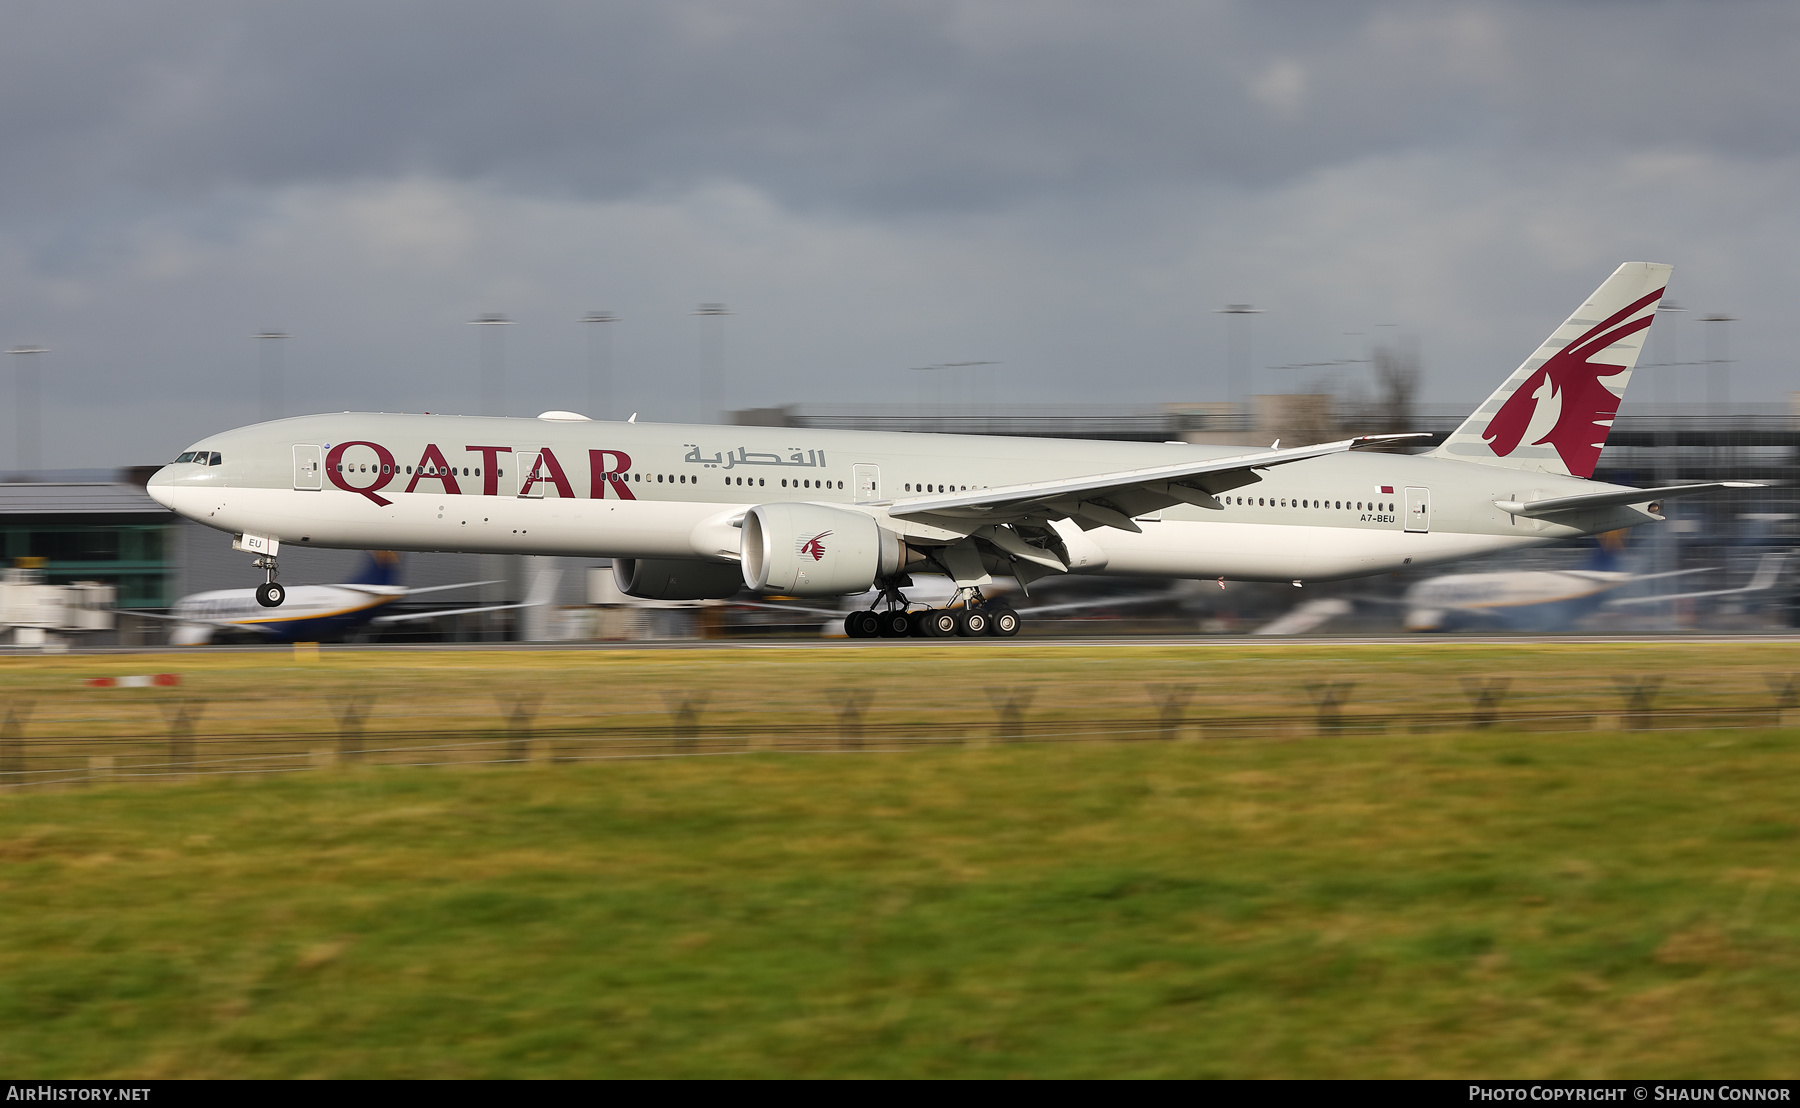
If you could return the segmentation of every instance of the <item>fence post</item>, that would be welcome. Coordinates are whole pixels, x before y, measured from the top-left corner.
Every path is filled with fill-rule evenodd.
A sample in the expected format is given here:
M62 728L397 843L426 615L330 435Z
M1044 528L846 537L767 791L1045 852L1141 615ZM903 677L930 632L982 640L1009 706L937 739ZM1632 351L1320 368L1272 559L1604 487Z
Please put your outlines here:
M1791 726L1796 722L1793 717L1794 710L1800 706L1800 676L1789 674L1785 675L1765 674L1765 680L1774 698L1777 711L1776 724L1782 727Z
M1304 684L1316 707L1316 731L1321 736L1340 733L1343 728L1341 708L1357 684L1353 681L1327 681Z
M1624 720L1626 727L1633 730L1648 729L1651 725L1650 713L1663 681L1663 675L1645 675L1635 678L1614 676L1612 680L1616 688L1626 703L1627 712Z
M337 755L343 761L354 761L360 759L363 749L364 723L375 699L375 695L366 692L334 696L332 705L339 729Z
M1471 702L1472 708L1469 719L1470 726L1478 729L1492 726L1498 718L1498 710L1510 687L1510 678L1502 677L1480 679L1465 677L1461 679L1462 688Z
M1037 692L1035 685L1001 689L989 688L988 695L999 715L996 737L1002 741L1011 740L1017 741L1023 737L1024 716Z
M839 749L852 750L861 749L864 733L864 715L867 707L865 698L854 690L845 689L838 699L830 703L837 720Z
M24 783L25 763L23 732L34 710L34 701L17 699L8 704L4 720L0 725L0 784L20 784Z
M192 768L195 727L208 702L198 698L178 698L158 701L158 705L166 721L169 734L168 762L171 774L184 774L190 772Z
M1184 710L1194 694L1196 686L1192 684L1175 685L1165 684L1148 684L1146 689L1157 709L1159 737L1165 740L1176 740L1184 721Z
M665 690L663 694L670 714L674 719L672 736L676 749L683 753L690 753L697 749L701 714L710 697L710 691L678 692Z
M505 719L508 735L506 761L522 763L528 761L532 736L532 724L541 699L541 693L529 692L513 694L496 694L496 700Z

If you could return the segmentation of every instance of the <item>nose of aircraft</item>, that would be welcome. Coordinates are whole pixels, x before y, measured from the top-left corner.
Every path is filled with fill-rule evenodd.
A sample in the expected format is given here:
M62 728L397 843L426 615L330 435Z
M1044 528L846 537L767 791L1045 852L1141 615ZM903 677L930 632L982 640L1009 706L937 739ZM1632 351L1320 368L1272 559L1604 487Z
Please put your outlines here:
M165 466L152 475L146 486L147 493L162 506L173 511L173 489L177 479L172 475L173 466Z

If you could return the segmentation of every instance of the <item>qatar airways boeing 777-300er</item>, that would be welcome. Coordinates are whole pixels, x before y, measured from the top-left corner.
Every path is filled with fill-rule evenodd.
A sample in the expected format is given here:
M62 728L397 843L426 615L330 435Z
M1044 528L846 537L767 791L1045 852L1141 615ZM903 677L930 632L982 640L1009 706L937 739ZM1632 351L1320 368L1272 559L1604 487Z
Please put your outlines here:
M181 515L231 534L267 575L256 599L275 608L286 595L275 574L282 545L610 557L622 592L656 600L728 598L742 590L817 598L879 589L879 601L845 619L851 636L1016 634L1019 614L982 594L997 575L1025 584L1052 574L1083 574L1295 582L1343 579L1450 561L1661 520L1661 500L1743 484L1718 482L1639 489L1590 480L1670 274L1667 264L1624 263L1441 446L1421 455L1359 450L1409 438L1383 434L1286 449L925 434L602 422L564 411L527 418L348 413L279 419L213 435L185 450L148 483L151 496ZM946 607L914 613L904 592L913 574L944 574L955 588Z

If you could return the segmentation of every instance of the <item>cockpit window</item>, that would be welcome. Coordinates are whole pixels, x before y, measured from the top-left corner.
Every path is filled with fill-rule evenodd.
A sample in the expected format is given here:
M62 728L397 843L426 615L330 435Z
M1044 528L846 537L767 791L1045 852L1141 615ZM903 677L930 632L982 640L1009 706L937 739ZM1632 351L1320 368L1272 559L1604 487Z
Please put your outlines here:
M189 451L180 454L175 460L175 464L192 462L195 458L195 452Z
M209 466L218 466L222 464L222 458L220 452L215 451L210 453L210 458L208 462Z

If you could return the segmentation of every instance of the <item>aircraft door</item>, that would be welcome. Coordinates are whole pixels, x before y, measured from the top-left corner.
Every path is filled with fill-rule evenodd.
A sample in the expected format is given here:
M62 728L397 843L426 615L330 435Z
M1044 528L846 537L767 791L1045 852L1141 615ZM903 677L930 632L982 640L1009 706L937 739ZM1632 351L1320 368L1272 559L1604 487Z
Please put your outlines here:
M517 452L512 457L512 464L509 468L513 470L515 475L511 483L511 487L518 489L517 495L526 498L543 498L545 485L541 454L537 452ZM504 488L508 479L502 478Z
M293 478L293 488L297 490L320 490L322 486L322 449L320 445L297 444L293 446L294 473Z
M855 464L854 469L855 495L854 500L859 503L881 500L879 466L872 464Z
M1416 533L1428 533L1430 529L1430 496L1428 488L1406 487L1406 504L1405 531Z

